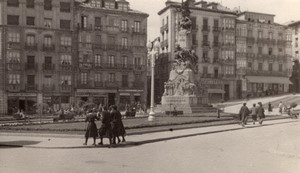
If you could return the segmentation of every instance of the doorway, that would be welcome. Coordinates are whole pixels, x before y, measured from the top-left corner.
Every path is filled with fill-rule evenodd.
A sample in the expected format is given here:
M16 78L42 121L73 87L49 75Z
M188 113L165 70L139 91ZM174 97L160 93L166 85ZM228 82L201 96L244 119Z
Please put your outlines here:
M26 107L25 104L26 106L25 100L19 100L19 108L20 112L21 110L25 112L26 111Z

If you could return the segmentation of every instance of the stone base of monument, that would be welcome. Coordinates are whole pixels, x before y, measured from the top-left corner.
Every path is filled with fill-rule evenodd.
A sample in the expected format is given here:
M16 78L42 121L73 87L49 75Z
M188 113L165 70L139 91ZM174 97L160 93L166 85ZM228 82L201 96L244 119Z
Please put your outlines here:
M216 109L211 106L207 104L208 98L204 97L190 96L163 96L162 98L162 102L161 109L166 112L169 111L183 111L183 114L202 113L212 112L216 112Z

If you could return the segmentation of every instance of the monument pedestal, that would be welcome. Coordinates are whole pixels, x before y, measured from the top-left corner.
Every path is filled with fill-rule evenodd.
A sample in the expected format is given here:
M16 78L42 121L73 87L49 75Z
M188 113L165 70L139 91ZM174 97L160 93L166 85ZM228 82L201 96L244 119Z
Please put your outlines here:
M161 109L164 111L175 111L173 110L179 111L183 111L184 114L196 113L205 112L210 112L212 111L211 107L207 105L208 101L208 98L204 97L194 96L163 96L162 98L162 102Z

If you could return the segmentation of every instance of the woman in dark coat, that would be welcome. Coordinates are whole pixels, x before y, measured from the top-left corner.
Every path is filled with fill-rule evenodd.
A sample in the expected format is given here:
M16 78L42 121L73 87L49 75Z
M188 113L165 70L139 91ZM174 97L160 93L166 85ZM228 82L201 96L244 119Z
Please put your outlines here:
M95 120L99 119L98 118L96 113L91 110L90 110L86 117L85 122L89 122L88 123L85 135L85 141L84 145L87 145L88 139L90 137L91 137L95 140L94 141L93 145L96 145L96 139L98 135L97 128L96 123L95 125Z
M102 108L102 114L101 112L102 116L102 124L99 130L100 141L99 145L103 145L103 137L105 137L109 138L109 143L111 144L112 133L111 124L111 116L106 106L105 106L103 107Z
M125 141L125 137L124 137L126 134L125 129L123 124L122 119L121 113L117 110L117 106L113 105L111 115L112 121L111 125L112 123L113 140L113 144L117 143L116 142L116 138L118 138L118 143L120 143L121 141L119 137L120 136L122 136L122 142L126 142Z

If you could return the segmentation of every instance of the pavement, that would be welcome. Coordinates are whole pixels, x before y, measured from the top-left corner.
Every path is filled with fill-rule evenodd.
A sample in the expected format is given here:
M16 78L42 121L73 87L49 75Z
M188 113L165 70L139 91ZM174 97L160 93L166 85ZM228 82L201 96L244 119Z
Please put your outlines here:
M126 138L126 142L115 145L108 145L108 139L104 139L105 145L100 145L92 146L92 138L90 138L87 146L82 145L84 141L84 137L81 135L72 135L50 134L36 134L8 133L0 133L0 148L21 147L27 148L50 149L70 149L93 148L114 148L134 146L171 140L196 136L218 133L226 132L230 131L243 130L251 128L263 128L266 126L270 126L272 125L299 122L299 119L282 119L278 120L270 120L264 122L263 126L257 125L259 124L253 125L252 123L244 128L237 124L232 124L216 126L205 127L201 128L196 128L181 130L175 130L171 129L168 131L135 135L128 135ZM99 139L96 141L99 142Z

